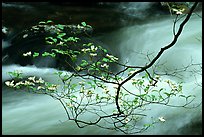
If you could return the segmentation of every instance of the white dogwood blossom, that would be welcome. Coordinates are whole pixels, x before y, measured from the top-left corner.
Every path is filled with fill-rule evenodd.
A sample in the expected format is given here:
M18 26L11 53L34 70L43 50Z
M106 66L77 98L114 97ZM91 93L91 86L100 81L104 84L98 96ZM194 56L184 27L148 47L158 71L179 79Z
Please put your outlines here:
M25 53L23 53L23 56L31 56L32 53L30 52L32 51Z
M159 119L158 117L159 121L163 122L167 121L163 118L165 117L159 117Z

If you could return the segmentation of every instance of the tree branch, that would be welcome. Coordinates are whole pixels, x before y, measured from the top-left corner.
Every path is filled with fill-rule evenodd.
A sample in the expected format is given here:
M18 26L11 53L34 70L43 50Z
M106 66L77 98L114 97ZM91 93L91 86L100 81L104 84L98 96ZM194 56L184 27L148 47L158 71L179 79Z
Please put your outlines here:
M183 28L185 25L189 20L192 14L198 3L199 2L195 2L191 8L189 12L186 17L180 25L177 33L175 34L173 39L171 43L168 45L160 49L160 51L158 53L149 64L143 67L139 70L134 73L124 80L118 85L116 96L116 100L115 98L117 108L119 113L122 114L122 110L121 112L119 104L118 102L120 89L122 88L120 87L135 76L135 75L144 71L151 67L161 56L164 52L165 51L170 48L174 46L178 39L183 29Z

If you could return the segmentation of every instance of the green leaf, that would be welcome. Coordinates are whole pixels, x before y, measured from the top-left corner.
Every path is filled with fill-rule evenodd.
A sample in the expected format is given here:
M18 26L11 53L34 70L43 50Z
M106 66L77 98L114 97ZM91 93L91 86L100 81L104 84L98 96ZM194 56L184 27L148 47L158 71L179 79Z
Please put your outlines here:
M72 55L71 57L72 61L76 62L75 61L77 60L77 56L76 55Z
M71 41L76 42L80 39L76 37L70 37L64 40L67 41Z
M163 88L162 88L158 91L160 92L165 89Z
M73 54L81 54L81 52L77 51L73 51Z
M166 92L163 93L169 97L171 96L171 94Z
M88 81L87 83L93 88L95 89L97 87L93 84L91 83L93 82Z
M137 104L138 102L138 98L136 97L133 101L134 104Z
M110 62L110 60L106 58L103 58L102 61L106 62Z
M63 74L63 72L61 71L57 71L59 72L54 72L54 74L59 75L59 76Z
M182 85L179 85L178 88L178 92L181 92L182 90Z
M54 42L46 41L46 43L51 45L55 43Z
M86 24L85 22L81 22L81 23L85 28Z
M88 65L88 62L86 60L82 60L82 63L79 65L82 67L84 67Z
M59 33L57 37L57 38L61 38L67 34L65 33Z
M65 75L62 79L64 81L66 81L71 78L67 75Z
M47 43L51 43L52 42L56 43L57 41L57 39L52 37L46 37L45 39Z
M91 28L93 27L90 25L86 25L86 27Z
M148 78L148 73L146 73L143 77L142 75L143 80L145 78Z
M94 44L92 43L88 43L87 46L92 46Z
M153 125L151 124L144 124L144 127L151 127Z
M41 25L45 25L47 23L43 21L40 21L39 24Z
M100 98L100 97L97 93L96 95L96 100L99 100Z
M53 21L52 20L48 20L47 23L52 23Z
M165 99L160 95L159 94L159 99L163 99L161 100Z
M147 92L149 90L150 86L146 86L148 87L145 87L144 91Z
M17 86L14 88L19 89L20 89L20 86Z
M144 81L142 80L138 82L138 85L141 86L143 85Z
M56 38L55 38L53 39L52 39L56 44L57 40Z
M50 54L50 56L54 58L56 55L57 54L54 53Z
M18 71L14 71L12 72L8 72L8 74L12 77L21 79L22 78L22 74L24 73Z
M64 29L64 26L60 24L58 24L57 27L62 30Z
M71 95L71 98L78 98L74 95Z
M105 49L102 50L106 53L109 52Z
M57 55L55 53L51 53L45 52L41 55L44 57L48 56L55 57Z
M151 95L152 102L153 101L157 100L156 99L156 96L155 95Z
M57 53L62 54L66 54L66 52L62 50L54 49L51 50L54 51Z
M72 90L76 88L77 86L77 84L72 84L71 87Z
M35 52L34 52L33 56L34 58L39 56L39 53Z
M45 52L41 55L44 57L49 55L49 53L47 52Z

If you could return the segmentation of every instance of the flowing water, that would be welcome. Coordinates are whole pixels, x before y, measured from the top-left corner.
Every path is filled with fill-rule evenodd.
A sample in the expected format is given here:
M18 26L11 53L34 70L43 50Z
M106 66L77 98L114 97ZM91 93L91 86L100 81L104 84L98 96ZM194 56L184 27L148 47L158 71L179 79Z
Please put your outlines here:
M21 91L15 91L7 87L2 83L2 134L50 134L82 134L122 134L119 132L102 129L92 126L80 129L72 122L66 120L66 114L63 108L59 102L46 95L38 95ZM166 17L161 18L157 17L156 20L149 21L144 24L137 24L121 28L102 36L97 37L96 39L100 39L105 45L111 45L110 49L119 54L123 61L127 61L132 65L137 64L141 65L146 63L144 58L141 57L141 54L136 53L141 52L146 53L147 51L153 55L157 53L161 47L170 43L173 37L172 32L173 17L166 15ZM151 116L158 117L163 116L167 122L158 124L141 134L202 134L202 106L194 109L172 108L161 106L153 105L148 107L151 109L145 113ZM202 59L202 42L201 38L202 34L202 19L195 15L194 15L184 28L184 30L179 38L178 43L171 49L165 52L165 53L161 58L161 62L166 62L166 67L171 68L178 67L178 68L188 64L191 58L192 58L195 63L201 63ZM7 72L15 70L22 70L26 76L34 75L39 76L51 82L57 83L57 77L53 73L58 70L51 68L38 68L34 66L21 66L13 64L2 66L2 82L11 79L7 74ZM195 77L191 76L188 72L183 72L183 78L179 79L174 77L167 77L176 82L181 80L184 84L184 93L197 95L194 104L200 103L202 94L202 87L195 85ZM203 82L201 74L196 74L196 81L199 83ZM9 46L9 42L5 41L1 41L4 48ZM174 103L180 103L177 99ZM92 119L88 115L86 119ZM161 68L160 72L164 72ZM143 122L146 123L145 119Z

